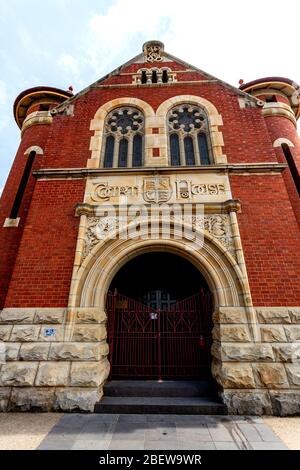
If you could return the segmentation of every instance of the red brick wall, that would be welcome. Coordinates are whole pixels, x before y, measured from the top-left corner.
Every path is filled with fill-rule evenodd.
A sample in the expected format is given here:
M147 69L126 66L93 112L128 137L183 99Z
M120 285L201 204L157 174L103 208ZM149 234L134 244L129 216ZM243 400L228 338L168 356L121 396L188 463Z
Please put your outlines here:
M45 181L37 180L30 209L24 230L5 303L5 307L28 307L41 306L58 307L67 305L78 231L79 219L75 217L75 205L83 200L85 185L85 180L67 180Z
M31 198L35 183L35 178L31 176L24 194L20 208L20 222L18 227L3 227L4 220L9 217L24 169L28 156L23 154L30 146L37 145L44 149L47 138L49 129L49 125L38 125L27 129L24 134L0 200L0 242L1 250L0 273L0 308L2 308L4 303L11 275L15 260L30 204ZM38 169L44 157L37 154L33 165L33 169Z
M279 175L230 176L231 186L234 198L240 198L242 206L242 211L238 216L239 226L253 301L255 306L287 306L300 305L300 253L299 248L300 232L287 192L283 177Z

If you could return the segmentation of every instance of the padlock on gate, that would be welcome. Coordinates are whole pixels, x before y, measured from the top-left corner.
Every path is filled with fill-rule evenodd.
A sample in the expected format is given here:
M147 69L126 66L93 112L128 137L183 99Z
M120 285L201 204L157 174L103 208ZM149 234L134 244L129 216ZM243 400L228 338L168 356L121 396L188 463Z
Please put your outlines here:
M200 348L204 348L205 344L205 340L203 335L200 335L199 342L199 346Z

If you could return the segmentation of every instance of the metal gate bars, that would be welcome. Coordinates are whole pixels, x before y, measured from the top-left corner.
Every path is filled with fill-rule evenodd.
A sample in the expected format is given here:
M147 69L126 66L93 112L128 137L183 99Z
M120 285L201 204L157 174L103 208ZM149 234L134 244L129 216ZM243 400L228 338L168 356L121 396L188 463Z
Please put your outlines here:
M210 358L212 319L212 305L210 293L202 291L162 310L156 309L123 295L108 293L106 306L108 318L108 339L110 351L111 377L115 379L206 379L210 378Z

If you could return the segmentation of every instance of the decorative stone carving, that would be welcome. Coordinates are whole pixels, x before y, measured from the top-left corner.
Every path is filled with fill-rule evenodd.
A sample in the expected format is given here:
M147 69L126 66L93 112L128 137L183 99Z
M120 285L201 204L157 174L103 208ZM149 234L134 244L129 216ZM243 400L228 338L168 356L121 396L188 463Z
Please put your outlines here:
M85 239L85 243L82 255L82 259L85 259L94 247L101 241L111 236L113 232L115 233L117 229L117 217L112 217L107 216L102 218L96 217L89 217L88 220L86 234Z
M170 184L170 177L153 176L155 177L148 177L144 178L143 185L143 197L146 202L155 203L160 203L167 202L171 198L172 192L172 188Z
M235 250L232 235L229 216L226 214L213 214L215 215L192 216L192 227L195 232L197 230L207 232L214 238L233 256L235 256ZM82 262L97 244L106 239L115 237L119 226L118 218L114 216L106 216L102 217L87 217L87 226L85 236L84 246L82 254ZM159 193L151 194L151 190L147 186L147 197L160 197ZM163 188L167 195L171 195L167 187ZM154 193L155 188L153 186L152 191ZM158 203L162 201L154 201Z
M161 62L163 59L163 54L164 46L162 42L158 41L148 41L150 42L146 42L143 46L143 50L144 54L145 62L153 63L154 62Z
M203 230L207 232L220 242L229 253L233 256L235 256L235 252L232 235L229 216L226 214L214 214L216 215L195 216L193 218L193 222L192 222L194 230Z

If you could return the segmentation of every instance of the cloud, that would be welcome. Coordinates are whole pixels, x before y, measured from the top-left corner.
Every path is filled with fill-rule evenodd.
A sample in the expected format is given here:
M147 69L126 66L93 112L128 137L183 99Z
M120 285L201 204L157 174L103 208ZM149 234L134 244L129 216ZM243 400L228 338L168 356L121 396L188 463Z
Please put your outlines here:
M77 78L80 77L80 69L78 60L75 58L70 54L63 53L59 58L58 63L58 64L63 70L65 72L68 74L73 75Z
M7 92L6 85L4 81L0 80L0 105L5 105L7 101Z
M161 2L154 0L151 4L151 8L145 8L144 2L135 3L124 0L117 0L113 5L108 8L106 14L100 15L95 14L91 18L88 25L86 37L83 44L83 53L84 61L90 65L97 73L107 72L113 62L116 67L118 58L123 57L128 52L128 59L132 57L132 53L133 45L136 45L136 55L141 51L141 41L152 39L157 39L158 31L163 31L168 28L170 7L172 3L168 0Z
M167 51L230 83L237 86L239 78L244 78L246 82L262 76L286 74L287 61L279 59L285 57L292 44L298 42L297 29L289 30L289 34L273 35L272 44L267 53L262 53L261 46L265 39L265 28L256 28L259 21L270 17L269 3L253 0L253 9L258 8L260 18L253 16L246 4L238 4L231 0L225 2L221 1L205 2L197 0L190 0L187 8L181 0L152 0L147 9L144 2L134 2L126 0L115 0L103 14L94 14L90 17L82 43L81 58L83 69L90 68L98 78L141 51L141 46L144 41L155 39L163 41ZM294 8L294 1L286 0L287 14ZM273 8L280 7L280 0L273 0ZM252 35L255 27L255 36Z

